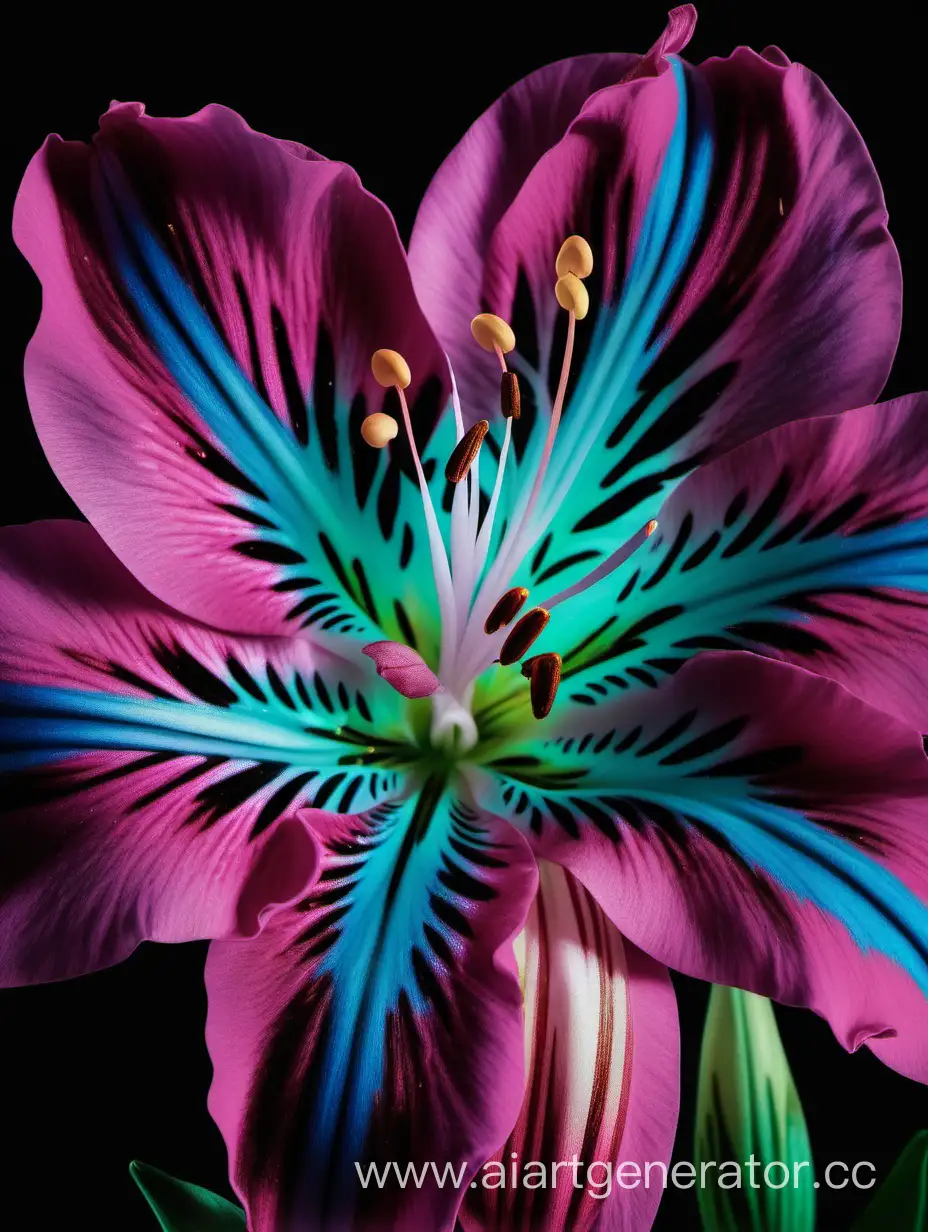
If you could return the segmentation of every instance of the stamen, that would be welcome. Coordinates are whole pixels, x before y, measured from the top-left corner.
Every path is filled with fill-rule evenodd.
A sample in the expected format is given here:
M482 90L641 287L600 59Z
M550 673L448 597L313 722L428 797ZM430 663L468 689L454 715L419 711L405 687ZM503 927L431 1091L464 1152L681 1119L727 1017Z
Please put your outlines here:
M592 250L588 242L582 237L578 235L571 235L563 242L556 259L556 272L559 278L572 274L581 279L589 277L593 270L594 262Z
M446 479L453 484L459 483L468 473L475 460L489 428L488 420L480 420L467 431L455 447L446 465L445 472Z
M625 544L589 573L571 586L544 600L543 606L550 609L583 592L610 574L630 557L658 528L658 522L652 519L635 535L630 538Z
M554 653L544 653L527 660L522 666L522 673L530 679L530 695L533 714L536 719L545 719L550 712L560 683L562 662L560 654Z
M544 608L536 607L520 619L506 639L499 653L500 665L507 666L520 660L545 629L550 619L550 613Z
M523 587L514 587L507 591L498 601L488 616L484 626L485 633L491 635L510 623L515 617L524 605L529 594L528 589Z
M481 599L505 583L521 560L526 549L524 541L525 531L529 528L541 492L559 425L565 399L574 345L576 321L586 316L589 308L589 296L576 274L569 271L560 277L555 289L558 301L569 312L566 344L559 382L540 462L525 506L501 545L498 558L488 573L473 608L479 621L482 607ZM592 268L592 252L587 262L580 244L571 242L568 253L571 261L577 260L579 268ZM475 328L482 318L478 317L471 323L475 338L481 342L482 327ZM465 636L462 646L466 647L468 640ZM571 241L577 241L582 237L571 237ZM507 423L507 428L511 428L511 418Z
M479 345L489 352L500 351L507 354L515 348L515 335L510 325L495 314L483 313L472 319L471 326L472 334Z
M369 446L379 449L383 448L392 440L396 438L399 428L397 421L391 416L382 412L376 412L363 419L361 426L361 433L364 440Z
M520 416L520 402L518 380L515 374L508 371L503 347L498 339L503 335L509 351L515 348L515 336L510 326L499 318L490 317L493 323L495 340L493 347L501 368L501 408L506 421L506 425L498 462L495 482L486 514L476 536L474 556L474 584L480 577L485 564L498 506L511 443L512 419ZM472 332L479 342L487 325L485 317L476 317L471 324ZM509 404L513 412L507 416L506 386L510 381L514 388L514 400Z
M411 381L411 375L409 367L403 356L394 350L386 349L380 349L372 355L371 366L375 380L384 388L396 387L401 390L408 387Z
M590 304L588 290L576 275L571 272L558 279L555 288L555 294L559 304L563 309L572 313L579 321L587 316Z
M501 378L501 413L507 419L519 419L521 411L520 390L517 374L504 369Z
M439 603L442 632L442 662L447 661L447 655L456 630L457 614L450 568L443 540L414 436L408 404L403 390L411 383L410 370L404 358L397 352L382 348L372 355L371 367L375 380L384 388L394 387L399 398L403 420L419 484L428 534L431 558Z

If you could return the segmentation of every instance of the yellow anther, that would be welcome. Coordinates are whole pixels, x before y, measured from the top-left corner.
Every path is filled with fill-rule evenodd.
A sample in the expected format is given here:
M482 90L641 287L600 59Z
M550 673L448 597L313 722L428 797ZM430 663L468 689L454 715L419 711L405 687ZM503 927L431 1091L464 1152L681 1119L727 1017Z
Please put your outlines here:
M563 309L573 312L577 320L583 320L589 311L589 295L585 287L578 277L571 272L558 279L555 288L555 293L559 304Z
M376 412L365 418L361 425L361 433L365 443L380 450L398 435L398 423L392 416L381 412Z
M402 389L407 388L411 381L411 375L409 367L403 356L394 350L382 349L375 352L371 361L371 369L376 380L382 387L387 388L397 386Z
M510 325L501 318L493 314L486 313L476 316L471 323L471 330L475 339L481 347L489 352L494 352L497 347L505 354L510 352L515 348L516 342L514 333Z
M590 245L582 236L572 235L565 240L560 249L556 261L556 271L559 278L572 274L581 280L592 274L593 266L593 254Z

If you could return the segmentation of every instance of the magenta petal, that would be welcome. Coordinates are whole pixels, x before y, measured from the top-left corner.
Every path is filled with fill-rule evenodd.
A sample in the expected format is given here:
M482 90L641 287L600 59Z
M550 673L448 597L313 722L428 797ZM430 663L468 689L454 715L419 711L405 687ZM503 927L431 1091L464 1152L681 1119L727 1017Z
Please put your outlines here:
M659 532L595 592L597 602L570 606L570 640L559 648L570 655L573 696L611 700L680 665L683 659L710 647L742 648L781 658L836 680L860 697L926 733L928 725L928 395L920 394L857 410L783 426L701 467L684 481L659 511ZM602 610L621 595L622 635L602 626Z
M112 106L91 146L50 137L26 171L15 210L14 236L44 285L42 316L26 359L26 384L36 428L56 474L110 547L150 591L182 612L219 627L250 633L313 633L402 637L397 610L408 600L425 537L399 533L406 521L418 532L421 508L404 442L378 454L360 444L360 424L366 414L381 409L386 395L370 375L370 354L384 346L403 352L415 376L408 392L424 439L448 395L447 365L415 299L401 243L388 211L364 190L351 168L253 131L235 113L215 105L180 120L151 117L138 104ZM430 595L415 593L415 605L430 639Z
M439 679L417 652L404 644L387 641L372 642L363 647L363 653L374 661L379 676L384 679L405 697L415 699L428 697L441 688Z
M695 67L666 57L651 75L619 81L590 95L560 138L542 151L533 131L534 112L518 107L520 86L468 133L437 174L414 230L410 259L420 299L452 360L464 406L482 415L492 403L493 369L467 330L468 317L486 309L516 322L519 336L511 359L543 422L550 413L564 335L564 317L551 290L559 244L574 232L586 236L594 252L590 313L577 327L579 345L562 420L518 572L519 583L531 587L556 575L558 588L570 586L646 524L679 481L701 462L783 423L874 402L889 372L901 319L901 276L879 182L859 133L820 80L806 69L743 49ZM536 163L513 194L507 157L496 157L503 113L510 150L528 150ZM516 505L519 477L514 466L501 500Z
M660 962L702 979L733 985L820 1012L847 1048L866 1042L883 1060L902 1072L928 1082L928 762L919 734L831 682L802 670L746 653L702 654L661 687L613 705L565 708L545 747L518 741L496 754L497 783L481 797L485 807L504 812L508 800L539 855L563 863L585 884L622 933ZM543 756L551 765L549 778L533 768ZM519 770L534 756L531 780Z
M464 373L465 409L477 417L498 401L498 377L491 365L476 363L467 323L484 308L485 261L494 232L538 160L562 138L589 98L598 91L617 84L635 73L654 74L667 68L662 45L670 37L673 52L685 44L680 36L693 6L673 10L667 29L646 57L628 53L602 53L569 58L541 68L518 82L474 122L433 178L420 205L410 243L409 259L417 294L437 334L450 349L453 365Z
M88 525L75 522L56 522L4 529L0 535L0 967L0 984L28 983L77 975L125 959L142 939L170 942L257 934L274 906L287 903L313 879L316 863L315 846L302 822L287 815L321 794L370 806L400 785L396 769L369 764L344 774L344 757L367 755L380 737L401 736L396 694L357 671L355 679L300 639L235 639L186 620L148 595ZM356 744L320 734L320 722L349 729Z
M274 917L257 940L214 944L207 963L209 1006L207 1040L215 1071L209 1106L228 1143L234 1185L246 1204L254 1232L385 1229L407 1232L451 1232L462 1196L477 1168L503 1141L518 1116L524 1081L522 999L512 947L536 891L535 862L519 834L494 817L474 814L449 796L431 791L358 817L313 811L305 815L320 847L320 876L307 898ZM422 1186L360 1182L372 1165L390 1171L390 1161L425 1169ZM429 1160L455 1171L442 1188L426 1166Z
M676 1128L679 1096L679 1037L675 997L667 969L640 952L619 934L589 893L564 868L542 861L539 868L539 891L519 943L526 1016L527 1088L519 1121L495 1158L509 1178L512 1158L517 1159L521 1185L500 1188L497 1163L482 1170L461 1214L466 1232L483 1232L487 1229L545 1228L546 1232L584 1232L595 1227L621 1232L643 1232L650 1227L662 1194L662 1167L669 1166ZM582 1159L575 1189L573 1172L561 1169L552 1185L551 1164ZM623 1181L633 1181L635 1167L650 1183L624 1188L615 1177L619 1163L624 1164ZM539 1171L525 1168L529 1161L544 1161L546 1185L541 1188Z

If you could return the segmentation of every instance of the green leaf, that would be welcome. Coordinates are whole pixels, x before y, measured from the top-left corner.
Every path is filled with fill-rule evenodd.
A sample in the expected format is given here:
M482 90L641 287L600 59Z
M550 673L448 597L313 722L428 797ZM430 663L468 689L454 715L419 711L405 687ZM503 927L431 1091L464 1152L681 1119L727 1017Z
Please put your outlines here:
M928 1225L928 1130L921 1130L912 1138L879 1188L861 1218L854 1224L853 1232L885 1232L888 1228L896 1232L923 1232Z
M815 1191L810 1142L798 1094L778 1032L772 1005L766 998L732 988L713 985L703 1034L696 1113L697 1196L705 1232L812 1232L815 1220Z
M196 1185L179 1180L156 1168L134 1160L130 1165L130 1172L158 1219L163 1232L246 1232L246 1217L244 1211L220 1196Z

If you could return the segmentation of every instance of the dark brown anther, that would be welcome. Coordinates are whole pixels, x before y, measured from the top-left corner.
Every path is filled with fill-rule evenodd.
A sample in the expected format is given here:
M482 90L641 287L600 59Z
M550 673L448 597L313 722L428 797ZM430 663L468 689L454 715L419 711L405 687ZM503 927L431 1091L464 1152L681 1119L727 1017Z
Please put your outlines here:
M544 630L550 618L550 614L545 608L537 607L530 611L518 621L506 639L500 651L499 662L505 666L519 661Z
M503 417L520 419L520 389L517 375L510 371L504 371L501 377L501 409Z
M490 425L487 420L480 420L465 433L454 449L446 465L445 472L446 480L455 485L465 478L477 455Z
M533 714L536 719L544 719L549 714L554 702L561 676L561 656L556 653L546 653L535 656L522 666L525 675L525 668L530 665L530 695Z
M496 603L485 621L485 633L492 634L510 623L521 609L527 599L529 592L525 587L514 587L507 591Z

